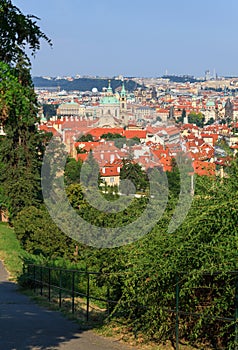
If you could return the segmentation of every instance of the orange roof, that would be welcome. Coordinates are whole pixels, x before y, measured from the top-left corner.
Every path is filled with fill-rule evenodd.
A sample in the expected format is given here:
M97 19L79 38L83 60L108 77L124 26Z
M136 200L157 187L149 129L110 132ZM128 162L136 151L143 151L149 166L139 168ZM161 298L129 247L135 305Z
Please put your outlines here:
M95 123L95 120L79 120L73 119L75 120L70 120L70 117L67 121L65 117L64 123L62 125L62 129L80 130L82 130L82 128L87 128L91 126Z
M195 160L193 163L194 172L199 175L202 176L214 176L215 174L216 165L213 163L208 162L204 161Z
M83 162L86 161L87 157L88 157L88 153L79 153L78 155L77 153L76 159L77 161L80 160Z
M112 165L107 165L102 167L101 169L100 167L100 173L102 177L119 176L120 176L120 167L118 165L110 164Z
M96 139L102 138L100 137L104 134L110 133L113 134L118 134L122 135L124 129L119 127L117 128L93 128L87 132L90 133Z
M123 132L123 136L124 136L128 139L135 138L133 137L138 137L140 139L145 139L147 134L148 133L144 130L124 130Z
M99 142L87 142L79 141L81 142L77 142L74 144L75 148L79 147L79 148L84 150L88 152L96 147L98 147L100 145Z
M39 126L39 130L47 132L51 132L54 136L57 135L61 136L60 135L56 129L50 125L47 125L43 124Z
M216 141L217 143L218 138L218 134L203 134L205 133L201 134L201 137L204 139L208 139L212 140L213 145L215 145Z

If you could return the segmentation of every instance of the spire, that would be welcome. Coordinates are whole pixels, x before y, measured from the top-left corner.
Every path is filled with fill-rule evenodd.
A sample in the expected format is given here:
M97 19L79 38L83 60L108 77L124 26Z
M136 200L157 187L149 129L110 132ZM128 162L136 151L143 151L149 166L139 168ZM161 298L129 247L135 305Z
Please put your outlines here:
M111 86L111 81L109 78L108 83L107 93L111 95L112 93L113 95L113 92Z
M122 97L126 96L126 92L125 87L124 80L122 80L122 84L121 93L121 97Z

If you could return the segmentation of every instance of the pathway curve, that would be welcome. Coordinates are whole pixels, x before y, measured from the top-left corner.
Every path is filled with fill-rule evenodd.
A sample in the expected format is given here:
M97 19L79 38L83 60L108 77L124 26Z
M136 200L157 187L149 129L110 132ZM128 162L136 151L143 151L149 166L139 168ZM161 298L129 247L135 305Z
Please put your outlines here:
M0 350L92 350L130 350L134 348L124 345L116 341L98 336L91 331L80 330L80 326L76 323L65 318L59 312L47 310L36 304L28 297L20 293L16 284L8 281L8 275L1 261L0 262Z

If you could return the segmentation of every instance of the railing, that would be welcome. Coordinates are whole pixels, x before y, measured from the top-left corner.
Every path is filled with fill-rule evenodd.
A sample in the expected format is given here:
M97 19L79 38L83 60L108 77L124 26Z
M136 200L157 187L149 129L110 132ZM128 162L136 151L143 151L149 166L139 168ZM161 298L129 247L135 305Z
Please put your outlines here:
M229 276L231 279L231 288L232 284L235 291L233 299L234 303L233 304L234 306L227 317L225 315L221 316L217 315L207 315L207 320L212 320L218 322L223 322L231 325L234 331L234 350L238 350L238 271L230 271L226 273L227 277ZM183 283L186 278L186 273L181 273L176 275L175 294L175 309L169 310L175 314L175 332L176 346L176 350L179 350L179 340L180 336L179 331L180 321L182 317L190 316L196 319L198 319L203 316L200 312L192 312L181 309L180 304L180 291L184 289ZM205 272L201 274L202 278L215 278L224 275L224 272L219 271L211 273L207 273ZM212 286L208 287L204 285L203 287L199 287L189 288L190 294L191 296L193 289L203 288L208 290L212 290Z
M71 270L53 267L29 264L27 267L27 278L31 282L31 286L35 292L39 291L40 295L45 295L50 302L53 299L58 302L59 307L62 308L62 304L65 298L70 298L71 304L71 311L73 315L79 303L85 305L84 310L86 321L89 321L91 309L100 304L99 312L106 317L110 315L110 312L118 302L114 300L110 299L110 286L95 287L97 284L96 279L103 275L98 272ZM162 307L165 312L174 315L174 338L176 345L176 350L179 350L180 328L184 320L187 316L197 319L205 316L198 310L192 311L187 308L183 309L183 302L181 301L180 294L194 297L198 290L199 295L206 296L206 289L218 293L222 293L221 282L217 290L213 285L216 277L222 276L222 272L219 271L214 273L205 273L201 274L202 279L208 278L201 286L196 285L193 287L186 287L186 280L188 276L184 273L177 274L173 285L174 295L174 302L170 302L170 307ZM227 280L230 275L229 280L234 290L234 298L232 301L233 306L231 310L224 312L221 309L221 315L206 315L207 319L218 322L224 322L230 325L234 332L234 349L238 350L238 271L227 272ZM138 316L141 310L148 309L148 305L139 304L137 300L130 304L134 310L134 318L135 320L133 328L135 338L137 337L138 331ZM104 283L107 279L109 276L104 276ZM198 306L200 307L202 302L198 300ZM206 310L206 305L202 307L202 311ZM124 278L127 274L123 274ZM101 304L104 304L104 309Z
M71 270L40 265L28 264L26 268L28 282L31 281L31 286L36 294L38 290L41 296L46 296L50 302L51 301L57 302L60 309L63 305L63 301L70 299L72 315L76 310L76 306L78 307L84 305L86 306L80 311L84 310L86 321L89 321L90 309L97 310L104 314L109 315L111 309L110 305L117 303L110 299L110 288L108 287L100 288L102 296L93 295L93 290L91 290L91 280L101 275L100 273L80 270ZM104 304L105 308L102 308L102 304ZM101 307L96 306L100 303ZM93 288L95 290L95 283Z

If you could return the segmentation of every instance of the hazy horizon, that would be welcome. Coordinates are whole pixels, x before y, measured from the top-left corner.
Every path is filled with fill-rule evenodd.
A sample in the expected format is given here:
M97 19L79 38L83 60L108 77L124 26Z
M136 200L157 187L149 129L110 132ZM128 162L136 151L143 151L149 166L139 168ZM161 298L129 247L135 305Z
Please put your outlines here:
M52 49L45 43L32 61L32 76L73 76L77 75L102 76L109 76L158 77L166 74L173 75L191 75L197 77L205 76L205 70L210 70L212 77L215 71L220 76L238 76L238 48L237 41L238 23L237 19L238 9L238 1L232 0L211 2L203 0L192 2L185 0L166 2L155 0L136 0L115 2L111 0L93 0L89 2L78 0L63 0L37 1L13 0L13 4L17 6L25 14L32 14L42 19L38 23L43 32L53 41Z

